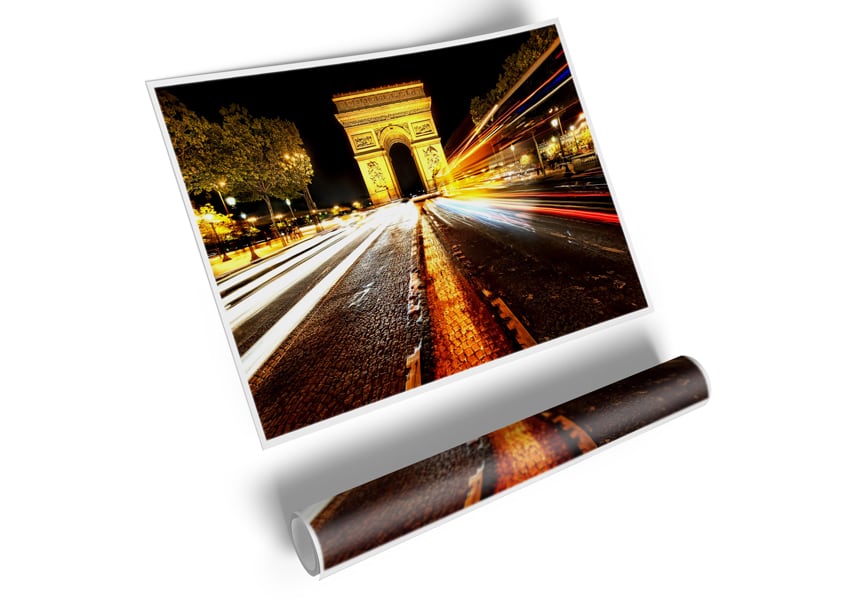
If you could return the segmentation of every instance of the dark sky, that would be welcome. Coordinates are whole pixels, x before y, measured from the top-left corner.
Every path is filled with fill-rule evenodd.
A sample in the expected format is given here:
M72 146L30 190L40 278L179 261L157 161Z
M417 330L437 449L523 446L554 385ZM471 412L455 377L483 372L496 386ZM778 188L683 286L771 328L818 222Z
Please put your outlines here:
M475 96L482 95L494 87L501 72L503 61L528 39L529 32L440 49L362 61L172 86L167 88L192 109L210 119L218 119L218 109L234 102L243 105L255 116L279 117L292 121L299 130L315 170L311 193L319 207L366 199L368 195L342 126L335 119L336 110L331 98L336 94L413 81L423 81L426 94L432 97L432 112L445 148L457 131L469 128L469 102Z

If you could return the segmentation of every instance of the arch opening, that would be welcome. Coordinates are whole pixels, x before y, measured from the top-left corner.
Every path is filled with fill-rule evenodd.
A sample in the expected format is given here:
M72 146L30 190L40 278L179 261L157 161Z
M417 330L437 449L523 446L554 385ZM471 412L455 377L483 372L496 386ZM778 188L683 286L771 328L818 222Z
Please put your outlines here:
M391 145L388 154L399 185L399 190L401 197L409 197L425 193L426 188L421 178L411 151L405 143L398 142Z

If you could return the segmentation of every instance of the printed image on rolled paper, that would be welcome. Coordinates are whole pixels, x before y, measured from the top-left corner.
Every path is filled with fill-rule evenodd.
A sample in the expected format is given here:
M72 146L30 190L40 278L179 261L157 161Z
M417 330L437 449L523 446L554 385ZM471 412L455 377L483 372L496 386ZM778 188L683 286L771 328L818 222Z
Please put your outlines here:
M295 514L291 524L294 543L302 563L310 574L327 574L367 554L531 479L625 436L699 405L708 399L708 383L699 366L687 357L679 357L568 402L495 431L333 497Z
M599 157L597 144L575 84L573 70L555 22L467 40L389 53L149 82L149 87L179 180L193 228L264 444L387 398L414 393L414 388L648 307Z

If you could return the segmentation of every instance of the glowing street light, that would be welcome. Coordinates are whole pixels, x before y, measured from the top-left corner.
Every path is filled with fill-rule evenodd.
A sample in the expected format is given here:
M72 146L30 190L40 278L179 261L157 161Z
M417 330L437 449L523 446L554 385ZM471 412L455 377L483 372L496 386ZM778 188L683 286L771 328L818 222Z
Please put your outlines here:
M203 216L204 220L206 220L212 231L215 242L222 254L222 262L225 262L231 260L222 246L221 242L216 230L214 222L214 215L211 213L205 213Z
M215 189L218 194L226 215L230 214L226 201L222 194L222 189L226 187L226 180L221 179L216 182ZM229 206L233 206L232 204Z
M563 147L561 138L564 134L559 116L552 119L551 124L553 128L557 128L559 130L560 134L558 138L558 142L561 154L562 160L564 155Z

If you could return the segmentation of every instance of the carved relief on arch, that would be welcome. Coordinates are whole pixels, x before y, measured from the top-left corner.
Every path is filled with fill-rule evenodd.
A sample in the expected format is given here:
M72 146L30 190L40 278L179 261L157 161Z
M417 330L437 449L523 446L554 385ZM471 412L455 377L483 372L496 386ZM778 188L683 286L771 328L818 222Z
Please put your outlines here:
M371 200L376 204L385 203L400 195L398 176L389 154L390 149L397 144L403 144L409 151L421 181L428 192L436 191L436 174L445 167L445 157L431 110L431 98L426 95L422 81L416 81L335 95L333 99L338 111L336 118L348 135L354 155Z
M406 125L391 124L376 130L379 141L379 145L386 151L396 142L401 142L410 148L411 144L411 135Z

